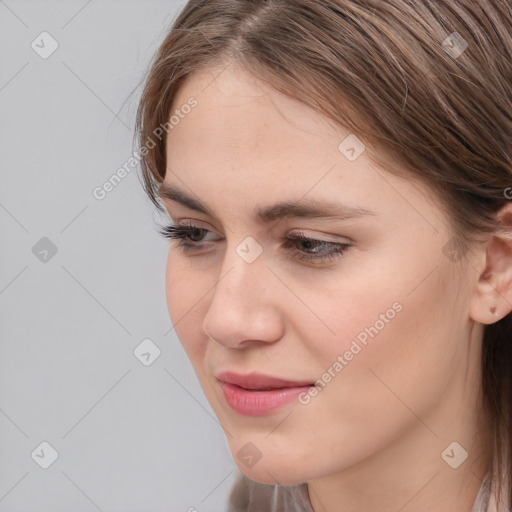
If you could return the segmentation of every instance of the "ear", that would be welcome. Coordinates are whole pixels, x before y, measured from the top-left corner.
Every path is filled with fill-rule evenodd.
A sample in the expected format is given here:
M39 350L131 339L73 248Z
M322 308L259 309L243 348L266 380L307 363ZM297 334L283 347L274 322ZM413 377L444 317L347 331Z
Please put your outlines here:
M512 202L509 202L498 211L495 218L499 225L498 229L482 247L484 252L480 274L471 300L470 315L473 320L483 324L492 324L499 320L512 311Z

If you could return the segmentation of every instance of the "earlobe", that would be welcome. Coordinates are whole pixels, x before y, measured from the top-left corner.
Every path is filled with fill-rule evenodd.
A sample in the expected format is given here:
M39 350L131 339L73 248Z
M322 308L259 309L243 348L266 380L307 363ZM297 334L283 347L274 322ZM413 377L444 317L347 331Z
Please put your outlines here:
M483 324L492 324L499 320L512 311L512 203L508 203L500 209L496 216L499 227L497 231L491 235L488 241L481 250L485 250L485 261L471 300L471 309L470 314L472 319Z

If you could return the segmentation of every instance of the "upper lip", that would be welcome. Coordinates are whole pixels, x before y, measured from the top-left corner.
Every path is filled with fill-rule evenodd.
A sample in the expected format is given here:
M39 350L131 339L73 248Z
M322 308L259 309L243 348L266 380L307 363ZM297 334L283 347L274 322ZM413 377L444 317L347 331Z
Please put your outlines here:
M217 374L216 376L218 380L228 383L233 384L246 389L274 389L312 385L312 383L308 381L294 381L256 373L254 372L249 374L243 375L228 371L224 371Z

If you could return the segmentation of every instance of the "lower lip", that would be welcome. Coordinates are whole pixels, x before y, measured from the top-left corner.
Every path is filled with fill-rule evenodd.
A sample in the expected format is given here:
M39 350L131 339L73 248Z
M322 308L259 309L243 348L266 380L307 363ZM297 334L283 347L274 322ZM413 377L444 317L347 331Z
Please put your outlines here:
M295 401L300 394L309 390L311 386L307 386L280 388L266 391L255 391L247 390L238 386L221 381L220 384L227 402L231 408L240 414L251 416L261 416L272 412L287 404Z

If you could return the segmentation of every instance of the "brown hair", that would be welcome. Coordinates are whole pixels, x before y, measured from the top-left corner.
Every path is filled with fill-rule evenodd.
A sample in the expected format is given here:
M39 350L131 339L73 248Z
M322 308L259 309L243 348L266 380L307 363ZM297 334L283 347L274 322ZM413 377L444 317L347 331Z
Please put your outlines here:
M438 194L440 204L448 213L453 225L454 239L463 251L476 235L497 229L493 217L512 195L512 6L507 0L194 0L188 2L179 14L151 64L137 113L138 142L142 148L155 140L156 129L168 122L174 98L179 88L192 72L217 64L234 62L275 89L313 108L346 127L363 140L375 161L383 165L394 159L401 163L410 176L427 182ZM510 314L494 324L485 327L483 344L482 377L484 401L493 423L494 448L499 475L512 474L512 452L509 447L512 436L512 318ZM166 173L165 138L158 141L141 159L143 185L153 203L161 210L157 190ZM507 491L512 483L506 480Z

